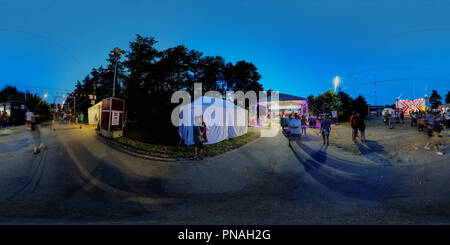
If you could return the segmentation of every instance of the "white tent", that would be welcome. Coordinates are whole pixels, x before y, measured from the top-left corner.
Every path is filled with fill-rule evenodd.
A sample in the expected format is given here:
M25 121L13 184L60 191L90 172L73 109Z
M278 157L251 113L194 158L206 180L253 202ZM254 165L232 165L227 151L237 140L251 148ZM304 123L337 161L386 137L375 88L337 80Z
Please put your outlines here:
M97 125L101 120L102 105L102 101L100 101L100 102L89 108L88 109L88 121L89 125Z
M181 138L185 143L187 145L194 145L193 132L193 128L195 117L203 115L203 119L207 127L207 135L208 141L204 144L213 144L228 139L243 135L247 132L248 126L248 111L228 101L218 98L203 96L195 101L180 108L180 116L179 114L180 122L179 133Z

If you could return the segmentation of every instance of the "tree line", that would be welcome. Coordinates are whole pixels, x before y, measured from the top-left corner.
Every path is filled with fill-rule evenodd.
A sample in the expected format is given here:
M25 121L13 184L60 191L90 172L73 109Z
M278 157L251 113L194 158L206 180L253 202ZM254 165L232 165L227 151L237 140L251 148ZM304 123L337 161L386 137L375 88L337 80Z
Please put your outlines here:
M158 42L152 37L146 37L136 34L136 39L130 42L128 49L117 61L117 77L115 97L124 99L126 107L126 117L127 121L125 134L135 130L143 131L140 135L149 135L144 141L171 144L175 143L178 139L178 132L170 122L170 116L173 109L176 105L170 102L171 95L176 91L181 90L187 91L193 96L194 83L202 83L203 92L214 90L225 94L227 90L240 90L246 92L251 90L262 91L263 87L260 81L261 77L256 66L250 62L243 60L235 63L227 62L222 56L204 56L202 52L195 50L190 50L184 46L180 45L163 50L158 50L155 46ZM112 93L116 57L111 52L106 60L107 64L92 69L90 73L81 81L77 82L73 94L96 94L97 101L111 97ZM87 109L91 106L88 99L76 101L77 111L86 113ZM72 104L73 100L69 97L65 103Z
M18 90L15 86L7 85L5 87L0 90L0 103L2 102L13 101L23 101L27 108L28 109L32 111L39 109L47 116L51 113L50 112L51 106L37 94L33 94L28 91L24 92Z
M341 122L349 121L349 119L353 111L359 112L362 117L368 116L368 104L364 97L360 95L357 98L353 99L345 92L340 92L336 93L330 89L324 93L317 96L310 95L307 97L308 101L308 109L311 114L316 115L324 112L337 111L338 115L338 120ZM436 109L442 104L441 100L443 99L437 92L436 90L432 90L432 94L429 98L429 104L432 109ZM450 103L450 90L445 97L445 103ZM390 105L387 105L384 107L395 108L395 103Z
M330 89L324 93L316 96L310 94L307 98L308 102L308 110L311 114L316 115L324 112L337 111L338 117L339 122L349 121L351 115L353 111L358 112L364 119L368 114L368 104L363 96L359 95L356 99L351 98L348 94L344 92L340 92L336 93Z

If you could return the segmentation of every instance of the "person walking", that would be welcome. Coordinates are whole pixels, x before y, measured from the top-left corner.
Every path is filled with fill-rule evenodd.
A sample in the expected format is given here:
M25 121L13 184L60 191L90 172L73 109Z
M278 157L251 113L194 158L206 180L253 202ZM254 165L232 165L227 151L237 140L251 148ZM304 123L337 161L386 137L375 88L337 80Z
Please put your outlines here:
M305 136L307 135L306 131L307 127L307 119L305 115L302 115L301 123L302 129L302 134L306 135Z
M6 127L6 124L7 114L5 110L4 112L0 114L0 128Z
M82 112L80 112L77 119L79 123L80 127L80 130L82 128L82 124L83 122L84 116Z
M446 129L450 128L450 110L448 107L445 112L444 110L444 114L445 124Z
M352 129L352 140L355 144L356 142L356 137L358 137L358 119L356 113L357 112L353 112L350 118L350 125Z
M33 115L33 114L28 108L27 111L25 114L26 123L28 130L31 130L31 119Z
M203 122L202 118L201 116L197 116L195 119L195 123L193 127L193 134L195 146L194 149L194 154L193 158L197 160L201 160L203 159L201 156L203 152L204 149L203 144L203 139L202 141L203 136L203 132L201 126Z
M40 153L41 149L44 149L45 147L44 143L42 142L41 141L41 123L42 123L44 119L44 115L40 109L36 109L32 118L32 127L33 131L36 131L36 135L34 135L34 140L33 153L36 154Z
M50 116L51 126L51 131L55 131L55 117L56 117L54 112L52 112Z
M202 132L202 138L203 142L208 142L207 132L207 128L206 124L203 119L203 116L202 118L202 124L201 128Z
M433 132L435 132L437 137L443 137L440 135L441 131L441 120L440 115L441 114L437 113L433 116L435 117L431 120L433 128Z
M357 114L358 116L358 128L360 132L360 139L362 143L365 143L366 141L366 137L365 132L366 126L365 122L363 118L362 119L359 113Z
M416 127L417 125L417 113L415 112L411 112L410 115L411 119L411 123L410 126L412 127Z
M289 138L289 146L291 143L291 141L296 139L301 136L301 121L298 114L296 113L295 112L294 118L290 120L289 124L290 132L288 140Z
M400 118L401 124L404 124L404 115L403 110L400 110L399 115L400 113Z
M293 119L293 115L291 113L287 119L287 132L288 138L291 132L291 128L290 123Z
M323 141L323 145L329 145L329 137L331 130L331 122L328 117L330 116L326 115L325 115L322 120L321 123L320 134L322 135Z

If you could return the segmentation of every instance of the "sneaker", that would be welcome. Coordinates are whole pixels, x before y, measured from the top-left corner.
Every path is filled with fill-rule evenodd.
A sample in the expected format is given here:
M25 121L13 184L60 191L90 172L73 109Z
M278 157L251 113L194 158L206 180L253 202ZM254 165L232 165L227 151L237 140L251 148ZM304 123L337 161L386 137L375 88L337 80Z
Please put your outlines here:
M436 152L437 154L443 156L441 155L445 155L443 153L439 151L440 152Z
M424 147L424 149L429 150L431 150L431 147Z

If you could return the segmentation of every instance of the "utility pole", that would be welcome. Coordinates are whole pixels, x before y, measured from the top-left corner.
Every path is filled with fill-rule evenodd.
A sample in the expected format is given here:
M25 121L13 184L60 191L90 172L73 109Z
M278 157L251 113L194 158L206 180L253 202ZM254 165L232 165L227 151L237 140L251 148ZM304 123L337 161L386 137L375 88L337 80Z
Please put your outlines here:
M125 54L125 51L121 50L121 49L117 47L112 51L111 50L110 54L114 59L115 63L114 72L113 86L112 97L115 97L115 86L117 75L117 68L119 59L122 54Z
M113 88L112 97L115 97L115 85L116 81L117 65L118 59L116 56L115 61L115 66L114 73Z
M375 69L373 72L373 76L374 90L374 100L375 104L373 105L377 105L376 90L376 78Z

